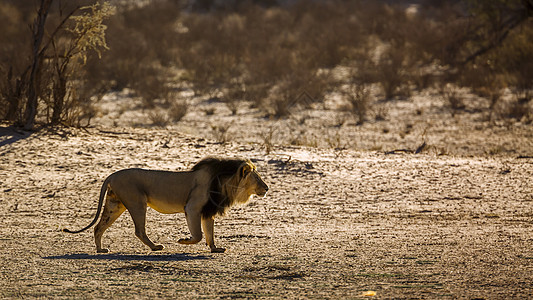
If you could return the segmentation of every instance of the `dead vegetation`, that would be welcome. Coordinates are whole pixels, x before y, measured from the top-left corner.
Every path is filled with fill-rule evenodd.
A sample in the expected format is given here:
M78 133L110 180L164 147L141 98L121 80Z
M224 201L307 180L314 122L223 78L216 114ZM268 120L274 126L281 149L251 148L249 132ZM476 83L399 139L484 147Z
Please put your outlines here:
M1 118L21 124L35 105L38 124L89 125L92 115L91 106L106 92L128 88L134 90L149 110L156 107L170 109L165 102L169 93L192 87L197 96L223 100L234 115L238 112L239 102L249 101L269 115L279 118L287 117L293 105L322 101L344 83L346 79L332 74L336 67L349 67L362 83L379 87L371 92L377 100L409 99L412 95L433 87L444 90L450 85L470 89L490 102L491 118L512 118L529 122L531 113L533 44L532 5L531 1L509 1L493 4L482 1L424 1L418 6L394 5L378 1L299 1L289 4L254 2L224 4L183 5L180 1L149 1L141 5L119 5L114 16L110 14L111 8L79 8L92 2L77 0L50 6L48 18L39 26L57 33L39 47L36 59L42 62L35 99L32 92L28 47L38 34L29 35L23 28L39 19L31 1L7 2L0 5L4 31L1 35L0 69L4 75L0 86ZM453 112L457 112L463 106L448 92L444 92ZM502 99L507 90L514 95L515 100L505 105ZM360 107L356 109L363 115L365 110ZM43 0L43 4L54 2Z

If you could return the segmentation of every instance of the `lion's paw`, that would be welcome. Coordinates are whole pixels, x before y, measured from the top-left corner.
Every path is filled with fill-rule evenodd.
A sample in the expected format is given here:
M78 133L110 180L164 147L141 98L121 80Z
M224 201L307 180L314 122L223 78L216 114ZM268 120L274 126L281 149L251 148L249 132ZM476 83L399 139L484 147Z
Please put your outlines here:
M159 251L164 249L164 246L162 245L155 245L153 249L152 247L152 251Z
M211 253L223 253L227 250L225 248L221 248L215 247L216 248L211 248Z

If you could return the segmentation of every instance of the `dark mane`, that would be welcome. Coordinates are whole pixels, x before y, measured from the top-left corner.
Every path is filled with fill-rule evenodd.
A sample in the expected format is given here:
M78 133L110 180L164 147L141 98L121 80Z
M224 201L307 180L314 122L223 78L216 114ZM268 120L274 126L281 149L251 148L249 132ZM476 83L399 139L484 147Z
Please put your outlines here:
M229 180L232 176L239 176L239 170L247 161L243 159L227 159L215 157L211 157L203 159L193 166L191 170L195 171L203 169L207 169L211 175L211 181L209 191L209 199L202 209L202 218L211 218L217 215L223 215L228 208L233 204L233 200L228 197L224 188L223 190L223 184Z

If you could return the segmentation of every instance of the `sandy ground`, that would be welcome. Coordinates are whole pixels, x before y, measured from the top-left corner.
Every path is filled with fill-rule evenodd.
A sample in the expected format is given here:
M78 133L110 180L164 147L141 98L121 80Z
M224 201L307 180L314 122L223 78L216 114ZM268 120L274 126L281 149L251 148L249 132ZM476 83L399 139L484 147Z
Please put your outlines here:
M377 151L389 151L397 149L415 150L425 142L425 153L437 155L470 156L533 156L533 125L508 118L501 118L489 109L489 101L464 91L459 94L465 108L457 111L451 110L445 99L435 90L430 89L413 95L407 100L382 101L378 98L372 98L363 125L357 125L358 118L346 108L349 104L338 94L332 93L327 95L324 103L315 103L302 99L303 103L288 106L289 115L280 119L273 118L261 108L250 102L240 102L235 116L223 102L195 95L191 90L184 89L172 100L181 103L187 103L189 108L186 115L178 122L168 122L164 127L171 130L216 141L258 144L264 151L268 144L341 149ZM144 107L140 98L136 98L133 92L125 90L106 95L97 105L97 113L91 123L97 126L114 127L149 127L152 123L154 115L168 118L168 113L163 109L148 109ZM508 101L514 97L508 93L503 97Z
M93 129L44 129L30 134L0 125L0 298L281 298L451 298L520 299L533 298L533 125L510 119L491 119L487 101L465 94L466 109L453 114L441 98L428 92L404 100L373 103L364 124L360 126L334 97L319 105L308 103L311 110L294 105L288 118L272 119L250 103L241 103L236 116L221 102L198 97L185 90L180 97L190 105L187 114L178 124L170 122L162 128L148 126L154 113L166 114L164 110L148 110L127 91L112 93L99 102ZM152 240L167 246L163 252L152 252L135 237L131 219L126 212L104 235L104 246L111 249L111 254L96 254L91 230L75 235L60 232L62 228L82 228L94 217L100 186L105 177L118 169L136 167L167 170L186 170L200 159L209 155L248 157L254 160L271 189L265 198L254 198L248 205L231 210L225 218L217 220L215 227L217 245L229 249L224 254L211 254L203 243L191 246L179 245L177 239L190 235L183 215L161 215L149 209L147 231ZM421 154L410 153L424 143Z
M16 132L6 127L0 129L0 298L188 298L211 299L242 298L309 298L313 299L404 298L527 299L533 296L533 158L527 158L530 127L521 135L502 134L490 137L495 141L508 139L521 146L518 151L500 151L494 155L438 155L437 151L426 151L421 154L385 154L386 150L406 147L385 142L376 151L298 146L275 146L268 155L262 143L232 141L224 144L186 134L179 129L130 128L42 131L35 133ZM104 235L104 245L112 251L108 254L96 254L91 230L75 235L60 232L61 227L80 228L88 224L94 215L101 182L106 176L120 168L137 167L168 170L185 170L206 155L239 156L253 159L271 189L265 198L255 198L246 206L235 208L215 224L217 245L229 249L224 254L210 254L204 243L188 246L178 244L176 240L189 235L184 215L161 215L149 209L147 230L151 239L166 246L162 252L152 252L135 237L131 219L126 212ZM465 139L456 149L486 147L484 143L474 143ZM433 145L439 144L434 133Z

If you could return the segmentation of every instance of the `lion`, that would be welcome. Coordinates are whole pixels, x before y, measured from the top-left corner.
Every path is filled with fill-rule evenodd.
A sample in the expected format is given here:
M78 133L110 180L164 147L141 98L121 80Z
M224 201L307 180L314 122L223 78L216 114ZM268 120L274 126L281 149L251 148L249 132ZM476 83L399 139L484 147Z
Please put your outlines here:
M192 237L178 240L179 244L196 244L202 240L202 227L205 234L206 242L212 253L224 252L225 248L216 247L214 240L214 221L216 216L221 216L233 205L247 202L254 194L262 197L266 195L269 188L258 173L255 165L249 159L226 159L214 157L209 157L200 161L189 171L176 172L140 169L136 168L119 170L106 178L102 185L96 214L91 223L82 229L75 231L63 229L64 232L77 233L87 230L97 222L103 205L104 195L106 200L100 220L93 230L97 253L106 253L110 250L102 247L102 235L127 208L132 218L135 226L135 234L140 240L154 251L162 250L165 246L155 244L148 238L145 228L147 206L163 214L185 213L187 224Z

